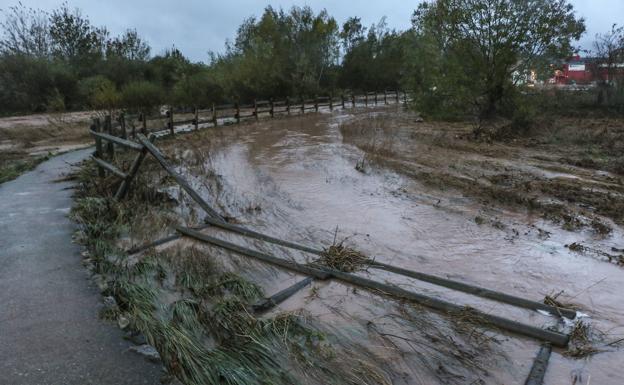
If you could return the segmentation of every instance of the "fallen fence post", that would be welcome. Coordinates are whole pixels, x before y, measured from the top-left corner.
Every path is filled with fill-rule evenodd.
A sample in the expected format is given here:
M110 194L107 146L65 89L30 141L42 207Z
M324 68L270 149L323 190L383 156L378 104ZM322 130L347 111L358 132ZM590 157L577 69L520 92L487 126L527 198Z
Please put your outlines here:
M206 202L190 185L185 179L172 168L164 158L159 150L143 135L139 135L138 139L154 157L167 173L169 173L176 181L207 214L218 220L224 221L223 217Z
M555 307L538 302L476 286L428 274L401 268L377 262L373 260L369 260L368 264L372 268L380 269L444 287L481 297L516 306L533 310L541 310L546 311L556 316L562 315L568 318L574 319L576 315L575 310ZM278 245L305 252L320 256L324 255L323 251L273 237L239 226L223 222L216 221L209 218L205 218L205 222L225 230L231 231L239 234Z
M306 278L275 294L270 297L257 302L256 304L252 305L254 312L259 313L265 312L273 308L283 302L302 289L310 284L314 281L314 277L306 277Z
M190 237L203 242L212 244L239 254L247 256L293 271L309 275L316 278L323 279L333 278L346 283L368 289L372 292L379 293L407 300L443 312L453 314L461 314L468 311L486 324L511 332L540 340L550 342L557 347L565 347L570 339L567 335L557 332L543 329L483 312L472 308L458 305L449 302L406 290L396 286L375 281L348 273L313 264L304 265L266 254L215 238L187 228L176 226L176 230Z
M549 360L552 350L552 346L548 343L544 343L541 347L534 361L530 372L524 385L543 385L543 382L548 365Z

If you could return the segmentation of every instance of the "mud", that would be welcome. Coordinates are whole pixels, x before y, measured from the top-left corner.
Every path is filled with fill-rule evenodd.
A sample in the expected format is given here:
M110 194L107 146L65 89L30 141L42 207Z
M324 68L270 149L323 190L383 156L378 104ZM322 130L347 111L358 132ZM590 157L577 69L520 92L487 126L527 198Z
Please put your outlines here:
M621 384L619 366L624 358L619 342L624 333L624 306L620 293L624 280L618 257L624 244L622 231L624 186L618 174L570 165L564 153L555 153L550 146L530 146L526 143L488 144L468 140L471 127L461 124L419 123L417 116L394 107L375 110L347 110L208 129L158 141L159 145L204 197L233 221L277 237L327 249L338 239L372 259L537 300L547 297L575 304L593 330L591 344L600 352L580 358L562 350L555 350L547 373L547 384ZM524 383L540 343L478 326L478 320L452 318L337 283L316 283L280 305L274 312L305 310L339 341L345 350L357 351L395 384L480 384ZM574 324L563 325L555 317L519 309L379 271L363 271L358 273L446 300L537 326L549 326L571 331ZM302 278L211 248L185 240L161 248L199 246L273 294ZM175 211L188 226L201 223L202 213L178 188L148 164L150 178L164 182L161 191L175 199ZM208 233L284 257L311 262L314 256L285 250L210 228ZM165 221L132 229L123 243L128 246L166 234L172 215Z

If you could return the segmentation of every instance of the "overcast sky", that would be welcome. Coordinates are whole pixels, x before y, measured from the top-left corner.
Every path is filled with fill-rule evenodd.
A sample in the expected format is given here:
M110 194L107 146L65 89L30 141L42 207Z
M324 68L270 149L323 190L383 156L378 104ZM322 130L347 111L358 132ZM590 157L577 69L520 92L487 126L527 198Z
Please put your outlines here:
M223 52L225 40L233 38L240 23L249 16L260 15L265 7L269 4L276 8L282 7L287 9L294 5L309 5L317 12L324 8L341 23L350 16L362 17L363 24L368 26L376 22L383 16L387 16L387 21L390 28L405 29L409 27L411 14L420 1L400 0L365 1L345 0L310 0L306 1L288 0L273 1L269 0L123 0L66 0L71 7L78 7L87 15L96 26L105 25L114 35L130 28L135 28L152 46L154 55L160 53L165 49L174 45L194 61L207 61L207 51ZM584 48L591 48L591 42L596 33L608 31L614 22L624 26L624 0L569 0L574 4L577 14L585 18L588 31L579 44ZM21 0L24 5L49 10L61 4L62 0ZM0 8L5 8L17 4L17 0L0 0Z

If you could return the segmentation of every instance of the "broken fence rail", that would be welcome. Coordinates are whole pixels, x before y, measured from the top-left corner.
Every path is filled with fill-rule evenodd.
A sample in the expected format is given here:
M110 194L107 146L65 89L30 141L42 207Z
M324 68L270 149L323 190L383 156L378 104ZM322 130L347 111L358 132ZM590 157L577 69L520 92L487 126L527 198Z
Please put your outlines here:
M345 283L367 289L375 293L379 293L402 299L408 300L423 306L447 313L454 314L463 314L467 311L476 318L484 322L484 324L494 326L500 329L551 343L555 346L564 347L568 344L569 336L558 332L543 329L494 315L488 314L475 309L462 306L414 292L406 290L396 286L382 283L366 278L317 265L304 265L273 256L216 238L207 235L191 229L176 225L176 230L185 235L202 242L211 244L247 257L251 257L276 266L301 274L324 280L332 278Z

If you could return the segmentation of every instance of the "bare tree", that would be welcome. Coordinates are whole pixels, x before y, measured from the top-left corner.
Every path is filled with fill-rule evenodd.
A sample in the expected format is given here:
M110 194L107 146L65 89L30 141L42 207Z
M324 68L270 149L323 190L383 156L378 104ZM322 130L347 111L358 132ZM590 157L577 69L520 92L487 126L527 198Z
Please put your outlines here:
M624 62L624 26L617 27L617 24L613 24L610 32L602 34L597 34L594 44L595 53L598 59L598 68L599 74L604 68L606 75L605 84L611 84L616 81L619 76L624 69L619 69L620 65Z
M12 6L7 9L2 11L4 15L4 20L0 21L0 27L3 35L0 41L0 53L14 55L18 54L39 57L48 57L50 53L51 41L51 37L49 31L49 15L42 10L25 7L21 2L16 6Z

